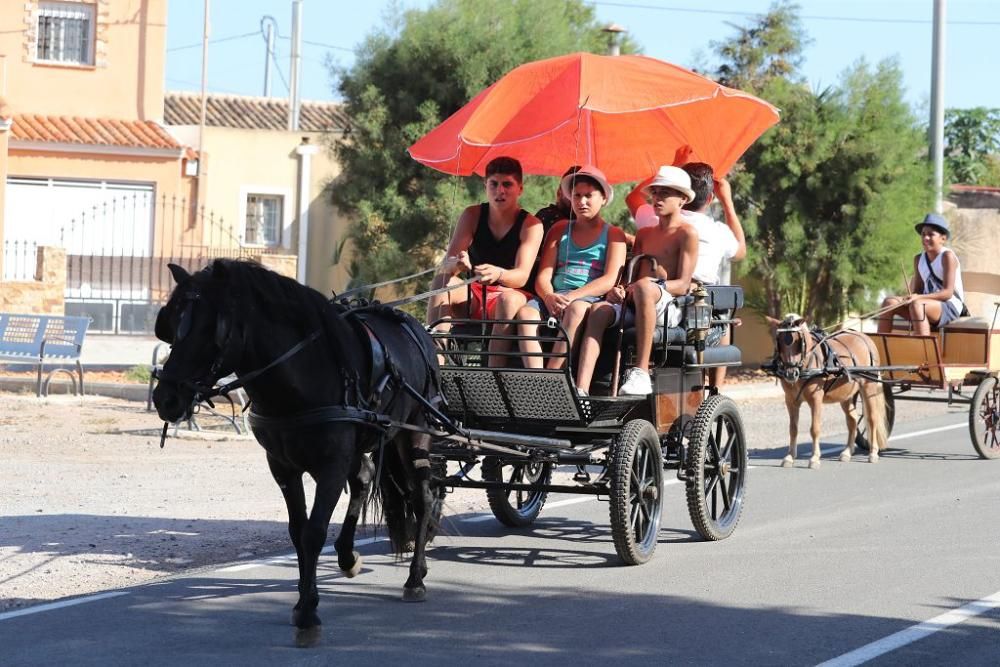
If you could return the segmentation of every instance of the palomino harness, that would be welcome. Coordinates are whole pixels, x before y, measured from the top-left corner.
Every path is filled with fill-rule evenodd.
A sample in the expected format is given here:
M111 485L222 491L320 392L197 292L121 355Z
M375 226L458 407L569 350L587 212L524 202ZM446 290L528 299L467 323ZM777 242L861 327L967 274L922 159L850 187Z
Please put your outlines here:
M832 339L841 334L856 334L847 329L830 335L817 328L809 329L808 334L812 337L813 345L806 354L802 327L780 327L775 330L777 336L775 342L775 355L771 362L763 367L767 372L792 383L802 380L804 381L799 391L800 396L808 381L820 377L825 377L824 392L829 391L833 384L843 377L852 382L852 369L861 365L851 350L844 346L851 361L851 365L845 365L829 343ZM802 348L796 361L784 361L780 352L780 346L789 347L797 343ZM874 355L869 346L870 358L866 366L874 365ZM820 361L815 367L811 365L813 361ZM797 342L794 338L795 334L800 338Z

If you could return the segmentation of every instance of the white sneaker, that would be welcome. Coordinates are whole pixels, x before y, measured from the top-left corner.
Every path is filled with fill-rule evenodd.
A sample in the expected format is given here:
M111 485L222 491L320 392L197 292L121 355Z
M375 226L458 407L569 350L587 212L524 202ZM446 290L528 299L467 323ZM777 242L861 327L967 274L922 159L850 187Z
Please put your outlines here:
M652 393L652 385L651 378L648 372L641 369L633 367L626 372L624 383L619 387L619 395L625 395L644 396Z
M587 391L578 387L576 389L578 396L583 397L588 397L589 395Z

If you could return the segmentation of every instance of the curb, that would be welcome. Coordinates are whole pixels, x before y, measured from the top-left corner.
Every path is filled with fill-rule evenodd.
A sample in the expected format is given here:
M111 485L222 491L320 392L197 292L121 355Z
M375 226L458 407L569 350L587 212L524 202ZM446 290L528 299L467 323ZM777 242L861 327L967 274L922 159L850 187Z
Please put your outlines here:
M85 375L84 390L84 396L101 396L139 402L146 402L148 394L148 385L140 384L88 383ZM37 383L36 378L0 377L0 391L35 395ZM49 396L55 396L72 395L72 383L65 380L53 380L49 386Z
M772 380L741 384L726 384L719 393L735 400L758 400L780 398L784 397L784 392L780 384Z

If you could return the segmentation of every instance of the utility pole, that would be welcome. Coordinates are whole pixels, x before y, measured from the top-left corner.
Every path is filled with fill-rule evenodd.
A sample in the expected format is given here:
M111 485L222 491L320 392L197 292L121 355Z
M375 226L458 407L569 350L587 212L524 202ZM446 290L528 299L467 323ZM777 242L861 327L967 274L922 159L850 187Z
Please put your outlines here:
M299 127L299 111L300 97L299 86L301 58L301 40L302 0L293 0L292 11L291 63L288 130L297 131Z
M276 21L272 16L266 15L261 20L261 25L265 30L266 47L264 77L264 97L270 97L271 93L271 65L274 58L274 34Z
M208 50L210 31L210 0L204 0L203 38L202 49L201 90L199 129L199 177L200 175L201 155L204 145L203 138L207 112L207 83L208 61Z
M946 39L945 30L946 0L934 0L932 57L931 98L929 133L930 137L930 155L933 165L933 184L935 195L935 212L943 213L944 137L944 94L945 48Z

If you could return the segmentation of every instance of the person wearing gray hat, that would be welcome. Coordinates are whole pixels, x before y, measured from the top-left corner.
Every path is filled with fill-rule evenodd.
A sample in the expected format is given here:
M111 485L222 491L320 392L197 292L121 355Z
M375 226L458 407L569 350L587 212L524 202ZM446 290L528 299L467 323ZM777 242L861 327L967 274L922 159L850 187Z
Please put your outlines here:
M936 213L929 213L914 227L922 239L923 251L914 257L914 275L908 287L910 294L905 297L896 296L888 297L882 302L882 312L878 319L878 333L888 333L892 331L894 315L911 321L913 334L930 335L932 326L940 327L958 318L969 314L963 302L964 294L960 262L955 252L945 246L950 234L948 219Z

